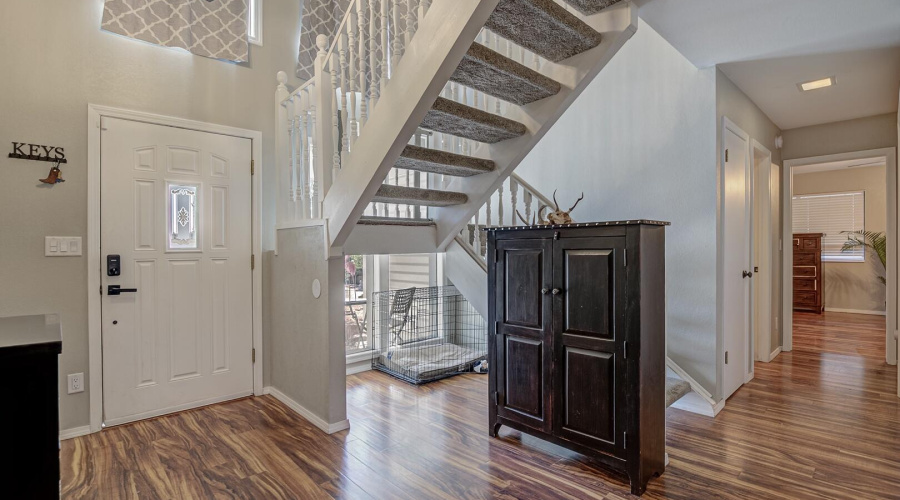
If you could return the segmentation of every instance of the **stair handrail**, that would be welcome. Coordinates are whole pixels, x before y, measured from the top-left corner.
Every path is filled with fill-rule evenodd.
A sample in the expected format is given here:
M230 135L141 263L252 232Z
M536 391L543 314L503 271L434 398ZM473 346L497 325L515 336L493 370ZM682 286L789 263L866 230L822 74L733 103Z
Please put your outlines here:
M334 34L330 37L320 33L316 38L317 51L312 78L292 91L287 88L287 74L282 71L277 73L276 161L278 176L277 226L283 227L308 219L322 218L322 202L351 154L355 143L406 48L431 4L431 0L351 0Z

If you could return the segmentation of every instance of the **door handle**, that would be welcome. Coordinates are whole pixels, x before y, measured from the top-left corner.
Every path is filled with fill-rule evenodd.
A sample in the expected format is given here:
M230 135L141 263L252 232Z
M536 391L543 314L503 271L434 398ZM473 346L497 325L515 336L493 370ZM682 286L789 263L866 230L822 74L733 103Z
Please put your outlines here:
M541 294L546 295L549 293L549 289L545 288L542 288L541 290Z
M552 291L553 296L554 295L558 295L563 292L562 291L562 290L558 288L554 288Z
M135 288L122 288L118 285L108 285L108 295L112 296L115 295L119 295L122 293L136 293L138 290Z
M751 278L752 280L753 272L743 271L742 275L744 279L745 278Z

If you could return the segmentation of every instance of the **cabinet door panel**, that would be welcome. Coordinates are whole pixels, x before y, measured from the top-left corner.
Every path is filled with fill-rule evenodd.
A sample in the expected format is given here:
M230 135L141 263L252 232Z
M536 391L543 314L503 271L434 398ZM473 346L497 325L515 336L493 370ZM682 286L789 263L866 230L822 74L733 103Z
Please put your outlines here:
M566 406L563 412L565 418L564 427L569 430L611 443L615 441L615 420L614 416L615 398L615 363L614 354L567 347L564 361ZM587 385L590 390L584 390Z
M551 430L549 403L552 346L551 323L551 302L548 294L542 293L542 289L549 288L552 278L552 241L535 239L497 240L497 269L495 285L496 337L494 341L496 361L497 416L546 432Z
M554 365L553 382L554 432L564 438L617 455L623 454L625 366L624 358L625 324L625 237L596 237L563 239L554 242L554 287L560 290L555 297L553 313L555 357L559 362Z

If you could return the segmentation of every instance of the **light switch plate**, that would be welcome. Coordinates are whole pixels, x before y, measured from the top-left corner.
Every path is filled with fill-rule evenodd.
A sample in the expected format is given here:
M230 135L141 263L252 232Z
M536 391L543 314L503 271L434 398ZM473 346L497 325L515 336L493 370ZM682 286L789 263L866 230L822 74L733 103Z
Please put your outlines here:
M45 256L49 257L72 256L82 256L82 237L76 237L46 236L45 239Z

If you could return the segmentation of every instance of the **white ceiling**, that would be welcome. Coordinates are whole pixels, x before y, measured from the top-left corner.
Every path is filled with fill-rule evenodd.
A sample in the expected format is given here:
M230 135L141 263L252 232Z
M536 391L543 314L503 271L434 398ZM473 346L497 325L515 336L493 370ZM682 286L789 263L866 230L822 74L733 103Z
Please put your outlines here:
M785 129L856 118L897 111L900 85L900 0L635 0L641 7L640 16L695 65L702 68L718 65L725 75L747 94L780 128ZM795 84L835 75L837 84L830 88L801 93Z

